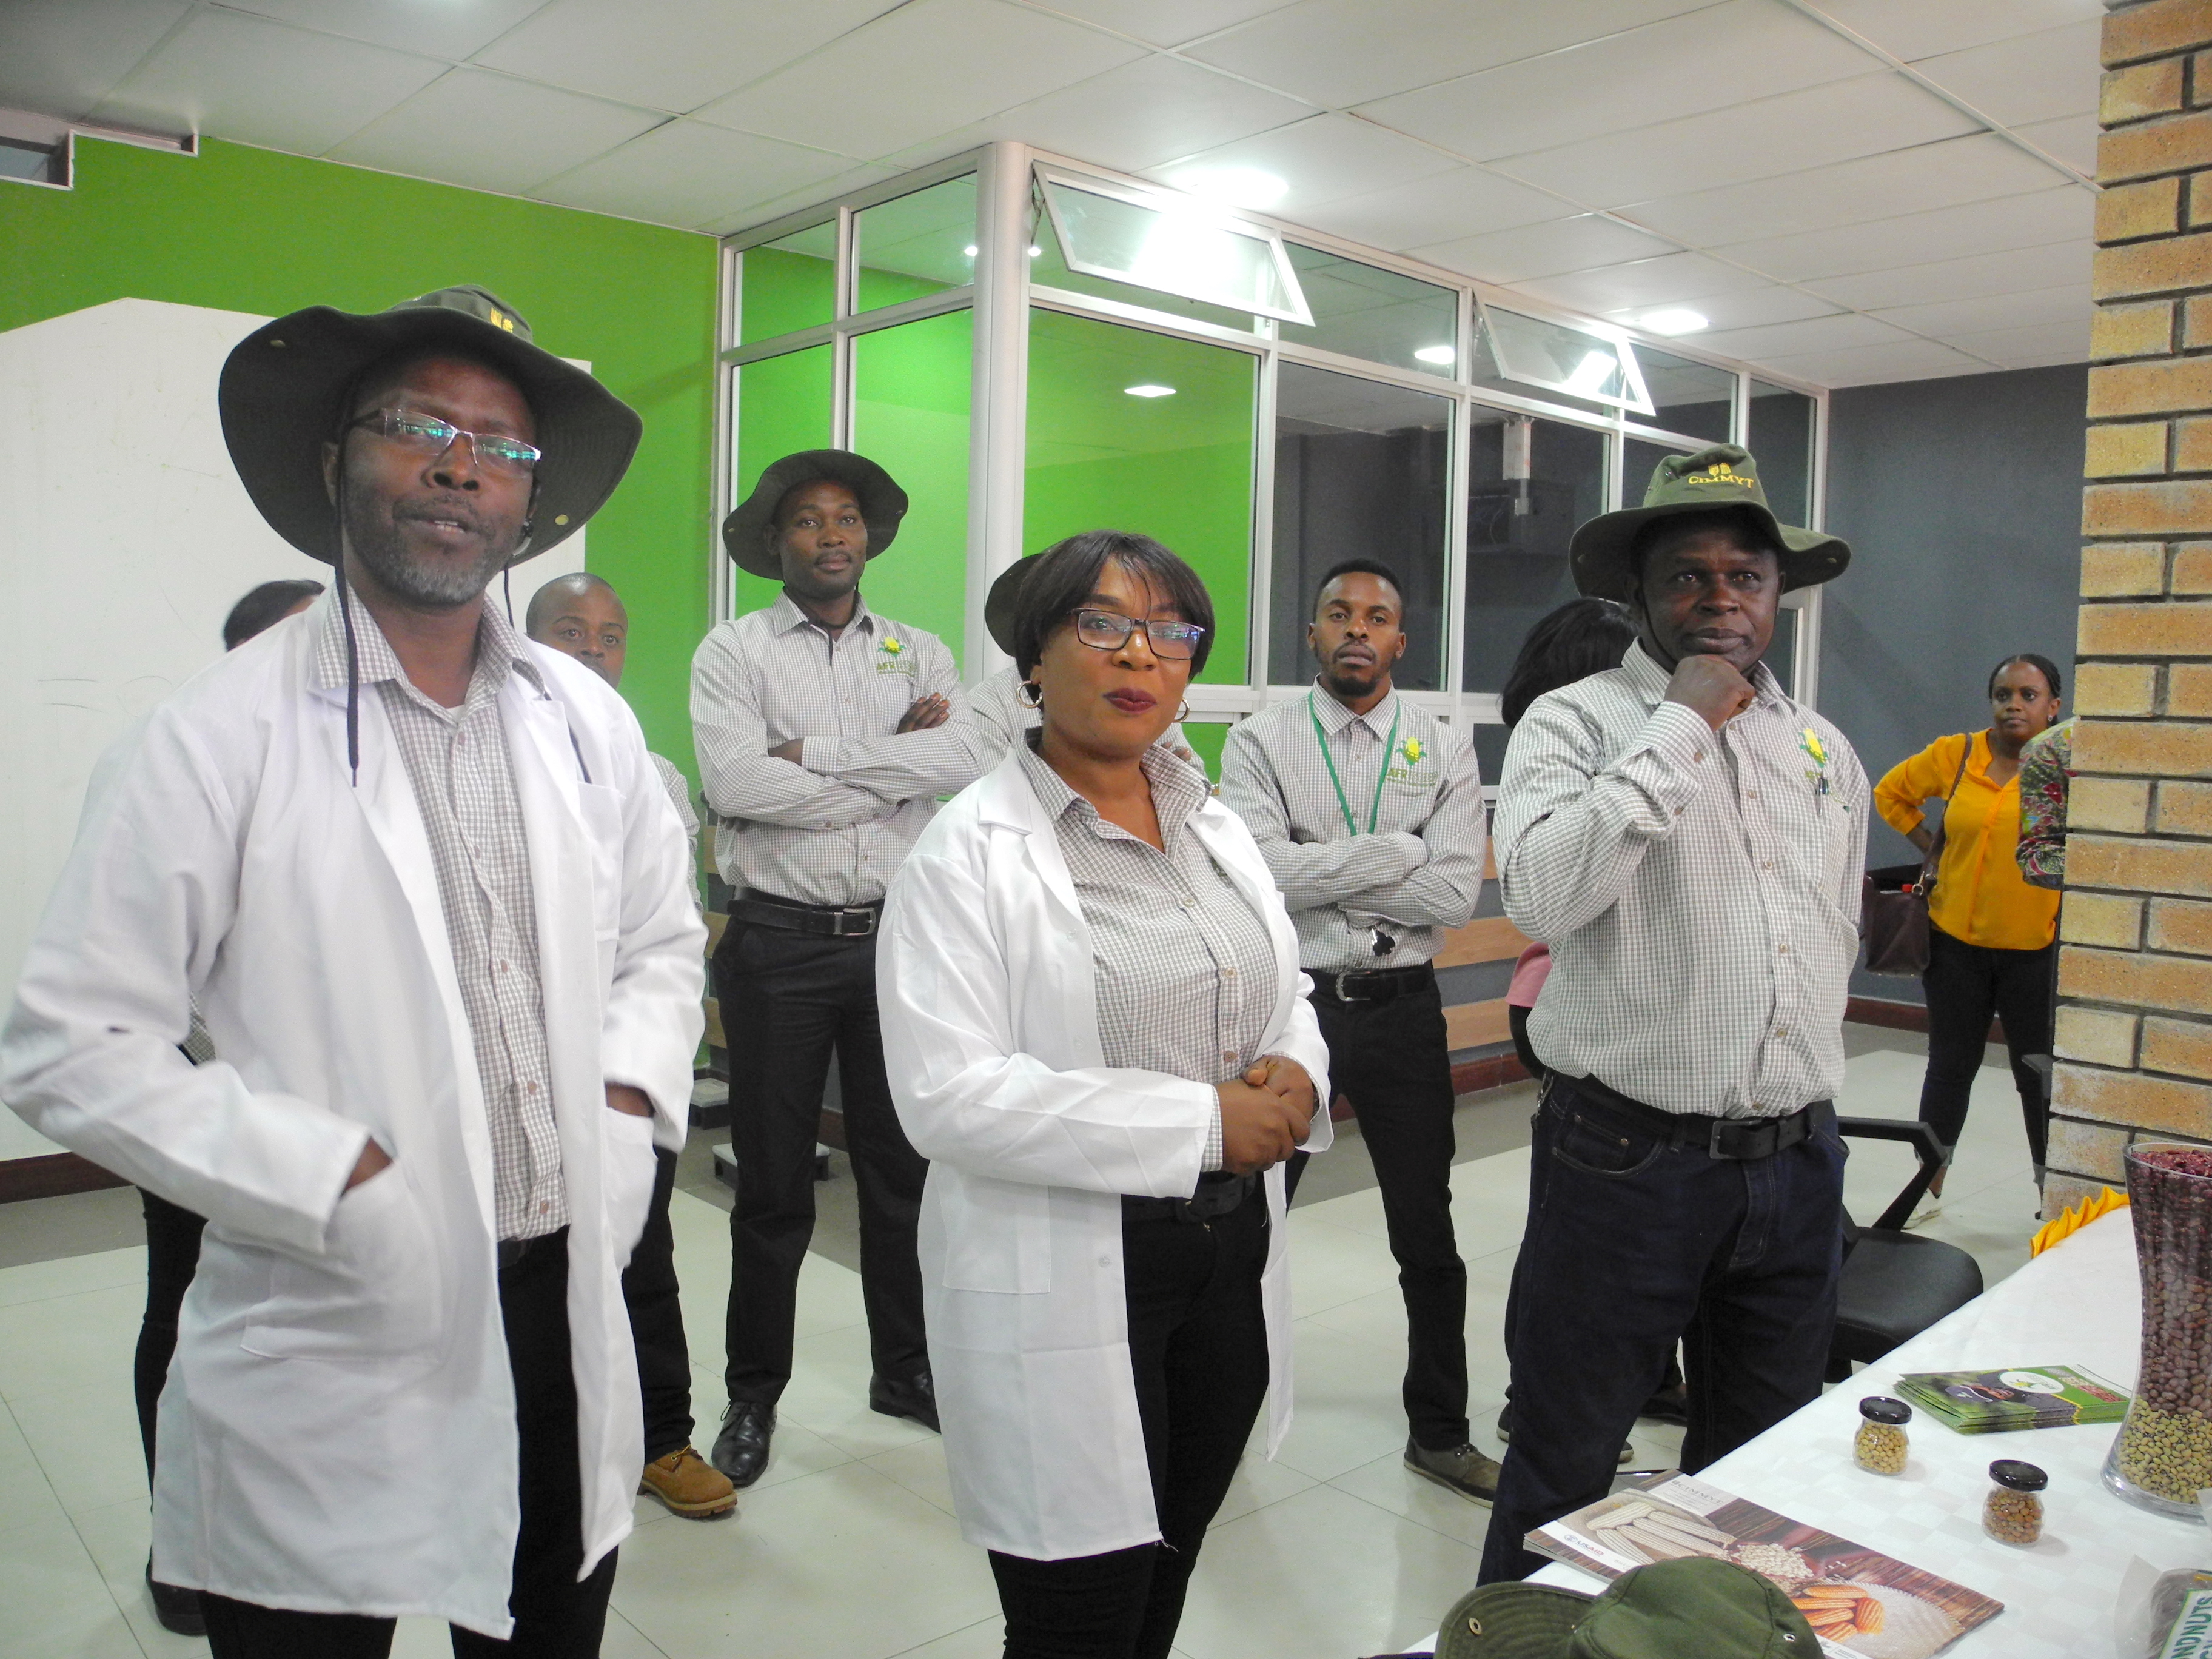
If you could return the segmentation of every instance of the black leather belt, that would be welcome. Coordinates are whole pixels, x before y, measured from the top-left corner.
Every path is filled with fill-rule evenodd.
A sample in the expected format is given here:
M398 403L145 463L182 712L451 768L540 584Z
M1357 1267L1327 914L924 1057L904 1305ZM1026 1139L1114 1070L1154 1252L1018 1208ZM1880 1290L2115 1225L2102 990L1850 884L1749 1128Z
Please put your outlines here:
M730 904L730 916L748 924L823 937L856 938L871 936L878 930L882 902L839 907L803 904L754 890L745 890Z
M1421 963L1395 968L1333 974L1319 970L1308 970L1317 997L1341 1003L1379 1003L1391 1001L1435 983L1433 965Z
M1832 1102L1819 1100L1785 1115L1755 1118L1717 1118L1701 1114L1678 1114L1663 1111L1613 1091L1595 1078L1560 1077L1556 1081L1601 1112L1620 1117L1644 1132L1662 1133L1674 1147L1698 1146L1717 1159L1751 1161L1765 1158L1808 1139L1813 1133L1814 1115Z
M1190 1198L1160 1198L1125 1195L1121 1200L1125 1220L1170 1220L1190 1223L1203 1223L1233 1212L1257 1187L1259 1176L1217 1172L1200 1175L1196 1189Z
M565 1251L568 1229L565 1226L549 1233L528 1238L498 1240L496 1245L497 1269L503 1275L538 1255L550 1253L556 1248Z

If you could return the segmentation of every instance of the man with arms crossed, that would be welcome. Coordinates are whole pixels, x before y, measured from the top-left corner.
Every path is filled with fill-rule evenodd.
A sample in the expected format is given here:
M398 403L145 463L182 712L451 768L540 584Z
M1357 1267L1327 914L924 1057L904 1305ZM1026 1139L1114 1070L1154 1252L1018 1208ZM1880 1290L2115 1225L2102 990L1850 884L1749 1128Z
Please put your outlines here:
M88 811L27 964L0 1053L0 1090L40 1131L209 1220L161 1408L152 1565L157 1579L198 1590L216 1659L388 1654L400 1614L449 1620L457 1654L596 1655L641 1462L636 1371L617 1279L644 1224L657 1142L680 1145L700 1016L703 930L688 895L689 853L629 709L597 676L521 638L483 594L507 564L574 532L616 488L638 441L638 418L583 372L532 343L524 319L482 289L455 288L364 317L315 307L264 325L233 350L218 392L227 445L256 507L296 548L336 564L333 592L198 675L155 710ZM176 1049L197 1003L218 1057L196 1068Z
M1374 1165L1408 1320L1408 1361L1402 1391L1409 1426L1407 1468L1480 1503L1492 1499L1498 1467L1469 1443L1465 1338L1466 1273L1449 1212L1455 1135L1449 1042L1432 961L1445 931L1472 917L1483 881L1484 805L1473 744L1395 691L1392 672L1407 648L1401 586L1386 565L1357 558L1334 566L1322 581L1306 635L1320 672L1306 696L1275 704L1232 728L1223 755L1222 799L1247 822L1293 916L1336 1089L1352 1102Z
M1529 1214L1517 1264L1510 1353L1515 1425L1480 1567L1483 1581L1521 1578L1542 1562L1522 1544L1526 1533L1607 1493L1620 1447L1680 1340L1686 1352L1688 1422L1680 1466L1695 1473L1819 1395L1836 1310L1844 1158L1832 1100L1844 1075L1840 1027L1852 963L1870 791L1860 764L1837 728L1787 696L1763 664L1781 594L1839 574L1850 550L1836 538L1777 523L1745 450L1725 444L1660 462L1641 507L1601 516L1577 530L1570 550L1578 588L1627 605L1639 628L1621 666L1539 697L1513 731L1494 826L1504 905L1513 922L1553 952L1528 1035L1550 1067L1533 1140Z
M833 1051L837 1060L845 1132L860 1200L863 1294L872 1345L871 1407L938 1427L924 1336L915 1228L926 1168L898 1124L884 1073L876 1003L875 935L887 882L934 811L934 797L964 787L980 769L955 753L886 794L818 776L804 762L817 743L919 732L958 714L957 672L950 651L933 636L873 613L858 591L866 563L889 550L907 507L906 493L872 460L843 450L794 453L772 465L724 526L725 549L744 570L781 580L784 592L769 607L715 626L695 655L691 714L708 802L719 817L716 861L736 896L713 963L717 997L732 1050L742 1056L732 1084L732 1145L738 1166L725 1368L730 1402L711 1459L740 1488L758 1480L769 1454L777 1402L790 1377L797 1280L814 1222L813 1158L818 1115Z

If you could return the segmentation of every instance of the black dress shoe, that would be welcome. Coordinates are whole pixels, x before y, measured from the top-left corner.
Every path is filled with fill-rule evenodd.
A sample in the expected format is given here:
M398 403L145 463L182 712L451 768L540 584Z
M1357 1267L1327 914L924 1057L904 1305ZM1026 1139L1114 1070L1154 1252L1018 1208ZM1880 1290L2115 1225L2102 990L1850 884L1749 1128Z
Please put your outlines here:
M775 1407L754 1402L732 1401L726 1410L709 1460L737 1488L747 1488L759 1479L768 1460L775 1422Z
M206 1635L206 1625L200 1607L198 1592L191 1589L163 1583L152 1577L150 1556L146 1568L146 1581L157 1620L165 1630L183 1636L198 1637Z
M932 1376L927 1369L902 1382L873 1376L869 1387L870 1408L880 1413L912 1419L934 1432L941 1432Z

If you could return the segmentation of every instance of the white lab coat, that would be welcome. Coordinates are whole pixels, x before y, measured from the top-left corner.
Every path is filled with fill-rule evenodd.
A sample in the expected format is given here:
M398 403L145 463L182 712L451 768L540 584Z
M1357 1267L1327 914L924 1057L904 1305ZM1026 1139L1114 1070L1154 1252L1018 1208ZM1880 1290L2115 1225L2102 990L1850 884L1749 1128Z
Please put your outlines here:
M1092 942L1054 830L1022 770L1018 750L940 811L889 886L878 957L879 1006L888 1073L902 1126L930 1165L919 1227L929 1351L958 1519L969 1541L1026 1559L1058 1559L1130 1547L1160 1537L1127 1349L1121 1195L1188 1196L1196 1185L1216 1097L1211 1085L1158 1073L1105 1066L1098 1030ZM1307 997L1293 929L1267 869L1242 820L1211 799L1189 822L1209 852L1267 921L1279 965L1273 1004L1260 1051L1296 1059L1328 1102L1327 1052ZM1273 1225L1262 1282L1271 1370L1267 1450L1278 1447L1291 1415L1290 1307L1281 1168L1264 1177ZM1332 1138L1325 1109L1313 1120L1308 1149L1322 1151Z
M40 1132L210 1220L161 1405L153 1544L157 1578L299 1611L430 1616L504 1637L518 1508L514 1395L497 1298L489 1134L426 832L378 693L361 696L359 786L349 782L343 692L315 690L308 672L327 599L198 674L153 713L102 780L31 950L0 1048L0 1095ZM653 1143L681 1146L702 1008L703 931L690 899L690 851L626 705L581 664L532 646L550 696L512 676L500 700L534 878L546 1036L571 1223L568 1309L578 1396L586 1570L627 1534L642 1454L637 1368L617 1275L643 1223ZM176 1050L197 1000L220 1059L196 1068ZM626 1118L604 1104L607 1081L642 1088L654 1118ZM371 1135L395 1161L349 1194L343 1184Z

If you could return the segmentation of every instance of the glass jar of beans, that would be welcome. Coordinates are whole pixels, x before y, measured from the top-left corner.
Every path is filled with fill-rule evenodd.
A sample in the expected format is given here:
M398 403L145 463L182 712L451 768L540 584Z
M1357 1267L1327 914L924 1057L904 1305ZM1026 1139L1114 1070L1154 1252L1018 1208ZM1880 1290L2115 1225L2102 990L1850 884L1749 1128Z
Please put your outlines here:
M1854 1445L1855 1461L1860 1468L1876 1474L1892 1476L1903 1474L1908 1458L1908 1437L1904 1426L1912 1415L1909 1404L1885 1395L1863 1399L1858 1408L1863 1419L1856 1431Z
M1984 1504L1984 1525L1986 1534L1999 1542L2023 1547L2035 1544L2041 1535L2044 1516L2042 1492L2047 1485L2047 1473L2035 1465L2014 1460L1998 1460L1989 1467L1993 1485Z

